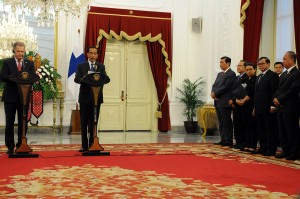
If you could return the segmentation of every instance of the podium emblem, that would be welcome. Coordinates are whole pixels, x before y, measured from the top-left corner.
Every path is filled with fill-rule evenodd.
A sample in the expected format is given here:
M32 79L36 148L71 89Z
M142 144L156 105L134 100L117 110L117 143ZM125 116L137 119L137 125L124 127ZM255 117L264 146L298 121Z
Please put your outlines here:
M28 79L29 77L29 76L28 72L22 72L21 75L22 79Z
M99 81L100 79L100 75L99 74L95 74L93 77L93 78L95 81Z

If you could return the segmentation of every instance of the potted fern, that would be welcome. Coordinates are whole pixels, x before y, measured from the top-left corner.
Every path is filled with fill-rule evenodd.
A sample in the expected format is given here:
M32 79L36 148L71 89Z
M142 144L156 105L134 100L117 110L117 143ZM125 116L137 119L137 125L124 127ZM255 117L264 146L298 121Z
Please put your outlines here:
M184 108L183 113L186 117L186 121L184 121L184 123L185 129L187 133L194 133L198 130L198 125L197 121L193 121L196 116L196 112L197 108L202 106L205 103L200 99L203 89L204 84L205 86L205 81L203 81L203 77L201 77L199 78L193 82L189 79L188 78L184 79L182 86L182 88L177 88L177 91L179 91L181 95L180 97L176 97L178 98L180 102L184 104Z

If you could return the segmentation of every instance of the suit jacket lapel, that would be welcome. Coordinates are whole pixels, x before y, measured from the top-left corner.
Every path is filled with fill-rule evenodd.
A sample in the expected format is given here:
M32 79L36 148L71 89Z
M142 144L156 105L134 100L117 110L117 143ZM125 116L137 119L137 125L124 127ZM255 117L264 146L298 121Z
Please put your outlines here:
M22 71L26 71L26 67L28 66L28 61L24 59L23 63L25 65L23 66L22 67Z
M287 78L297 70L298 70L295 66L289 73L288 71L286 78Z
M16 75L18 72L17 64L15 58L12 58L11 61L11 65L15 66L13 67L13 71Z
M86 73L87 75L89 70L90 72L90 67L89 62L86 62L85 66L86 70Z
M287 71L286 71L282 73L279 79L279 85L283 84L283 83L285 80L287 76Z
M218 73L215 84L217 85L222 79L224 75L225 76L226 75L222 73L224 72L219 72L221 73Z

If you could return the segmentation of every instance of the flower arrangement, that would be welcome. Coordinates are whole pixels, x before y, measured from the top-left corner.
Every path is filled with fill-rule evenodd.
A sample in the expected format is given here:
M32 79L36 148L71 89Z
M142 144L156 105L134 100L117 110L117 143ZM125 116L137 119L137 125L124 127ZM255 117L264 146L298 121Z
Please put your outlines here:
M59 89L57 83L58 79L61 79L61 75L52 67L54 66L50 66L50 61L45 58L43 60L39 54L32 51L26 52L25 57L30 60L33 61L36 69L36 73L39 75L40 79L39 81L34 83L33 88L33 90L36 90L43 91L43 95L44 99L48 100L50 99L54 99L57 97Z

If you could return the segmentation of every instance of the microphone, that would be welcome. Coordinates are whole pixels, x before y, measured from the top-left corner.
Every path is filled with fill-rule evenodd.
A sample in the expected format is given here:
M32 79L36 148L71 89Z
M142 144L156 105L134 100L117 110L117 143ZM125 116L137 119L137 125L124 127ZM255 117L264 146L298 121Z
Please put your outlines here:
M97 69L97 64L95 63L94 68L95 72Z
M25 65L24 56L22 59L22 70L21 71L25 70Z

